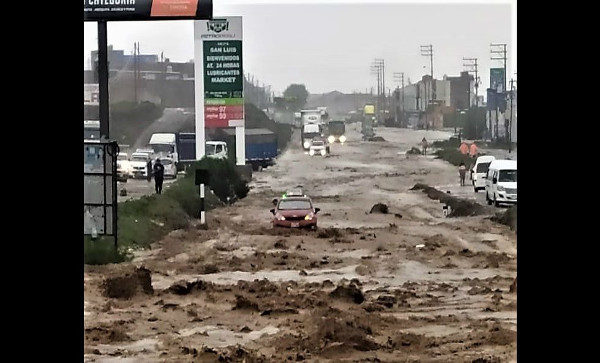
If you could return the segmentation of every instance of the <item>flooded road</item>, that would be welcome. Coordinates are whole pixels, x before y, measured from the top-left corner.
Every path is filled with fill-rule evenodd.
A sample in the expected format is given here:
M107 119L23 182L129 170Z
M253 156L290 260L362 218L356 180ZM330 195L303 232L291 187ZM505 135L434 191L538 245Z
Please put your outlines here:
M488 220L496 208L486 206L484 216L445 218L441 203L412 188L418 182L485 204L482 193L474 194L471 187L459 187L457 168L432 156L404 154L425 136L429 142L450 137L448 132L379 127L374 131L386 141L362 142L357 124L347 126L347 143L332 145L330 156L310 156L301 150L298 134L275 165L253 175L249 196L234 205L207 212L208 229L193 227L184 231L174 231L147 251L139 252L133 262L106 266L85 266L85 293L86 361L109 361L116 358L149 361L302 361L374 360L397 361L400 356L410 361L471 361L480 358L492 361L516 361L516 294L512 287L516 274L516 234L507 227ZM271 200L300 184L320 210L317 231L273 229L270 222ZM123 291L143 280L146 289L137 288L129 298L106 297L106 284L119 282ZM369 213L375 203L387 204L388 214Z

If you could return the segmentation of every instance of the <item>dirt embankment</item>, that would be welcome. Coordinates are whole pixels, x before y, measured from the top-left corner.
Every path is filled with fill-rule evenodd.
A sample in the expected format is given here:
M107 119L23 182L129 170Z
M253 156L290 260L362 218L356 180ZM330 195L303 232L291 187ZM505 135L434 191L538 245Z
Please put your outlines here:
M425 184L417 183L410 190L422 190L431 199L437 200L451 207L451 211L447 216L451 217L474 216L484 214L486 213L486 208L478 203L468 200L455 197L448 193L445 193L435 188L429 186Z

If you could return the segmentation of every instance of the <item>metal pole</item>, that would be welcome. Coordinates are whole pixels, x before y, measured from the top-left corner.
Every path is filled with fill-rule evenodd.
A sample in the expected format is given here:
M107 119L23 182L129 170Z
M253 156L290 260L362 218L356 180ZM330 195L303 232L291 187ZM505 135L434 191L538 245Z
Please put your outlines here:
M108 81L109 75L107 49L107 21L98 21L98 73L99 95L99 110L100 132L100 137L109 138L109 96Z
M512 140L511 142L512 135L513 115L513 79L511 79L510 84L511 84L510 99L510 119L509 128L508 139L509 145L508 152L511 153L512 145Z
M201 201L200 220L201 224L205 224L205 186L202 182L202 184L200 184L200 193Z

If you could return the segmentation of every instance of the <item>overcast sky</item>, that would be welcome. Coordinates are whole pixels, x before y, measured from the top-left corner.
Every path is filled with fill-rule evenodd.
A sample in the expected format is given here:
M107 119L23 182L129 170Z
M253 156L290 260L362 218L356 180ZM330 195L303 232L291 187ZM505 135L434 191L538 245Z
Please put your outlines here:
M343 92L362 91L376 86L375 77L370 74L370 65L374 58L384 58L386 67L386 88L394 88L393 72L403 72L413 83L429 72L429 58L420 55L420 45L432 44L434 52L434 76L439 79L444 75L458 75L463 69L463 57L478 58L479 71L482 83L479 95L483 94L489 85L489 67L501 67L501 62L490 60L490 43L508 43L508 79L515 77L516 59L512 45L516 45L516 37L511 28L515 15L509 1L473 1L461 3L450 1L439 3L424 1L418 4L399 1L382 0L377 4L347 0L343 3L338 0L303 1L283 0L213 0L215 17L231 15L243 15L244 39L244 72L251 74L262 83L271 85L276 93L281 93L290 83L304 83L311 93L321 93L336 90ZM134 41L140 42L140 52L144 54L164 52L164 56L175 62L185 62L193 58L193 21L153 21L149 22L112 22L108 24L108 43L131 55ZM84 68L89 68L91 51L97 48L97 23L84 23Z

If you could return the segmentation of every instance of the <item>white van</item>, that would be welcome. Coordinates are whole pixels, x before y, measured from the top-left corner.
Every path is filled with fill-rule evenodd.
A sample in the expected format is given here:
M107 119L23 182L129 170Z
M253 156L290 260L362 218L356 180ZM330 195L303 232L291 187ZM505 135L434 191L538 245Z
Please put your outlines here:
M485 178L487 174L490 163L495 160L494 156L485 155L487 156L479 156L476 160L475 164L471 170L471 178L475 193L477 193L479 189L484 190L485 188Z
M489 206L493 202L497 207L502 203L517 204L517 162L513 160L495 160L490 163L487 175L485 181L486 200Z

